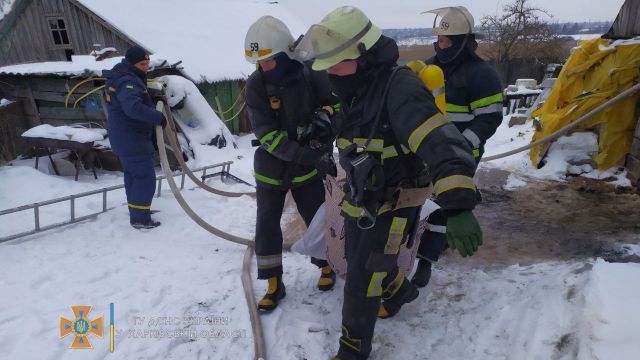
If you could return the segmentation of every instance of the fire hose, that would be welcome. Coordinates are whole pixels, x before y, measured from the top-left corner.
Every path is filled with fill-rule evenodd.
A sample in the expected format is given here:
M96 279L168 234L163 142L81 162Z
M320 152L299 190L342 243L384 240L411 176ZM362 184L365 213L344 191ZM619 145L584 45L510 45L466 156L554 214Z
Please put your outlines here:
M200 187L207 191L218 195L230 197L239 197L245 195L255 197L256 192L229 192L216 189L209 186L195 176L187 166L181 154L180 147L178 146L175 131L176 125L169 106L165 103L162 110L167 122L166 133L176 158L182 169L193 182Z
M239 244L247 246L243 261L243 267L242 280L245 296L249 310L252 329L254 337L255 360L266 360L266 349L262 327L253 290L250 272L251 259L254 252L254 241L227 233L211 225L196 214L186 202L173 178L169 165L161 126L156 126L156 135L162 168L171 189L175 197L179 204L188 216L204 229L217 236L229 241ZM162 112L167 120L169 116L163 102L159 101L156 107L157 110ZM181 156L176 156L176 158L181 158Z
M482 162L494 160L509 156L532 148L539 145L556 139L564 135L568 132L616 102L625 98L635 93L640 90L640 83L639 83L622 92L604 103L598 106L586 114L576 120L553 133L545 137L527 145L503 153L482 158L480 161Z
M162 130L161 126L156 126L156 134L163 172L177 201L190 218L206 230L215 235L229 241L247 246L243 261L242 282L250 314L252 329L254 336L255 360L266 360L266 348L261 323L253 290L250 272L251 259L254 252L254 241L236 236L225 232L209 224L200 217L191 209L182 196L172 176L167 157ZM640 90L640 83L626 90L604 103L600 105L570 124L543 138L525 146L503 153L483 158L481 161L490 161L509 156L524 151L541 144L557 139L616 102L629 96ZM167 131L167 137L173 149L175 156L183 170L197 185L210 192L221 196L236 197L244 195L254 196L255 192L240 193L228 192L212 188L201 181L189 170L181 155L175 136L175 122L167 105L159 101L156 108L163 113L168 122Z

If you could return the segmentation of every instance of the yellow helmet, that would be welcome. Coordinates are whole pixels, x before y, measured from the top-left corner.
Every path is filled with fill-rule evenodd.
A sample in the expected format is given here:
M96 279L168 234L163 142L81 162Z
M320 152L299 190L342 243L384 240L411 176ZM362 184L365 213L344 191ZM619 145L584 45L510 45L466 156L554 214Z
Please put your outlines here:
M262 16L254 23L250 27L246 35L244 44L245 52L245 57L248 62L256 64L259 61L269 58L281 52L285 53L291 58L293 55L294 39L288 27L280 20L271 16Z
M313 70L324 70L344 60L356 59L375 44L382 35L382 31L370 21L368 17L358 8L351 6L344 6L336 9L323 18L321 22L312 26L307 32L301 42L296 49L296 57L301 60L307 60L314 59L312 66Z

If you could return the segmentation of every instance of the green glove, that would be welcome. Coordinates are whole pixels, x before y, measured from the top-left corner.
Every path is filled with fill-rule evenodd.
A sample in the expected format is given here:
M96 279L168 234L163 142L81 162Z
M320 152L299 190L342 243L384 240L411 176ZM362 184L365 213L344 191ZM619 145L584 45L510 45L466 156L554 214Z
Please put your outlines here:
M446 233L449 246L453 249L458 249L460 255L464 257L473 255L482 243L482 231L473 213L469 210L465 210L458 214L448 218L447 221L447 228Z

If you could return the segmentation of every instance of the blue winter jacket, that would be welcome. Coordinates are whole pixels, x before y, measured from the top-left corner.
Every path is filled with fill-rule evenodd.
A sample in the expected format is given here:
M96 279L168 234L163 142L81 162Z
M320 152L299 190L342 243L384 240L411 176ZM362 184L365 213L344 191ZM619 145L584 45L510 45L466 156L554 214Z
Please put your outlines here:
M443 69L445 77L445 91L447 116L456 126L474 148L474 155L478 158L483 151L483 147L486 142L496 131L502 120L502 103L503 99L500 79L492 66L474 54L464 51L451 63L442 64L435 56L425 62L437 65Z
M103 70L103 76L107 77L105 98L107 103L108 122L108 132L112 150L120 157L142 156L151 155L154 151L154 126L162 124L163 114L156 110L146 87L146 74L124 59L111 70Z

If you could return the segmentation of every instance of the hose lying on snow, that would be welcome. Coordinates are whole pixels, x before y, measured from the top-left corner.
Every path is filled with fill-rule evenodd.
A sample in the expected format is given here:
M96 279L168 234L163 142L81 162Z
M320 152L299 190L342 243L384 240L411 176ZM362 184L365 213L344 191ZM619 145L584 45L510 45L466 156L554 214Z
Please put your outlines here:
M238 197L246 195L255 197L256 192L229 192L212 188L196 177L187 166L182 157L180 148L177 143L175 131L176 127L175 122L168 104L165 103L162 110L167 120L167 126L165 130L170 143L173 149L174 154L184 173L186 173L189 178L200 187L207 191L218 195L230 197Z
M169 165L161 125L155 128L162 168L168 183L177 201L188 216L204 229L217 236L229 241L247 246L244 257L242 280L246 300L249 308L252 331L254 336L255 360L262 360L266 359L266 350L261 323L251 281L250 268L251 259L254 252L254 241L227 233L209 224L197 215L189 206L181 194L178 187L173 178ZM156 109L164 113L165 118L169 118L162 101L158 101ZM181 158L181 156L176 156L176 158Z

